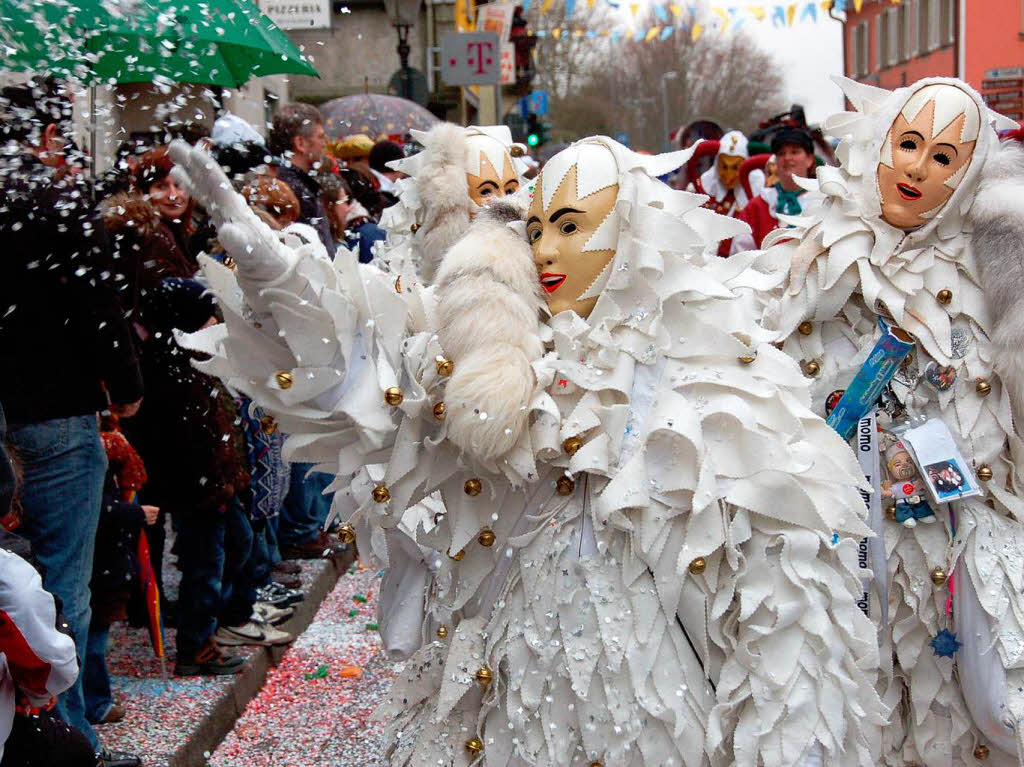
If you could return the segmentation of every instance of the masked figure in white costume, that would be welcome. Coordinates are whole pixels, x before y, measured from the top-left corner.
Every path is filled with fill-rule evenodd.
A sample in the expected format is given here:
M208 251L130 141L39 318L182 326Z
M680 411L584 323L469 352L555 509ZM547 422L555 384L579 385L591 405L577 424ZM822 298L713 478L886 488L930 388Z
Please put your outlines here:
M906 512L892 486L879 489L890 499L889 519L879 515L873 546L881 605L877 614L884 670L879 686L895 713L884 733L884 765L1017 765L1024 680L1024 538L1020 448L1011 413L1012 388L1021 386L1019 372L1010 380L998 375L999 358L1019 353L1023 337L998 340L995 333L1006 320L991 288L1002 278L981 262L972 238L971 215L992 209L981 194L1015 146L1000 147L995 130L1009 123L986 109L980 97L960 80L932 78L892 93L844 80L841 84L856 111L835 116L825 127L840 138L841 168L818 168L818 181L826 203L784 235L793 239L765 251L766 270L779 280L765 311L764 326L782 333L785 351L800 362L812 383L818 413L848 385L883 332L883 326L905 330L917 344L888 386L881 421L895 428L924 427L931 437L916 444L919 463L925 450L960 454L968 471L951 460L889 473L897 490L910 488L915 514ZM940 501L958 497L957 487L978 493L952 503L931 501L904 476L931 476ZM890 453L905 447L897 432Z
M392 568L404 554L390 536L406 508L439 489L447 511L417 541L437 552L442 565L422 603L423 646L408 660L385 708L389 764L578 767L873 765L886 711L874 688L878 658L873 626L854 603L859 584L855 537L865 534L857 464L841 439L811 409L806 379L735 296L764 282L743 256L725 261L704 253L746 226L701 208L704 197L671 190L654 178L678 168L689 153L644 157L604 137L579 141L546 164L525 222L513 201L488 206L446 255L432 291L397 292L389 274L283 247L222 182L207 156L178 143L172 150L192 188L220 225L221 240L238 261L237 272L205 263L226 321L187 340L214 356L205 366L273 412L288 432L290 456L337 474L335 503L364 552L372 551ZM371 480L363 466L385 463L384 477Z
M519 190L526 167L521 158L525 153L524 147L513 143L510 130L507 126L465 127L443 122L426 132L413 131L413 135L424 147L422 151L408 158L390 163L390 167L409 176L398 181L399 202L384 211L381 224L389 236L377 256L386 268L405 277L406 282L416 279L428 285L432 283L442 258L452 244L466 233L472 219L482 206Z

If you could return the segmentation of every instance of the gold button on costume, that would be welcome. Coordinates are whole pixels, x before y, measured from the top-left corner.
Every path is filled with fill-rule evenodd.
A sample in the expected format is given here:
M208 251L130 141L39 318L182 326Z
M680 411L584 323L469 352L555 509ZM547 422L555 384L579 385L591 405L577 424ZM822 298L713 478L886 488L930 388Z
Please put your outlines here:
M476 478L470 478L464 484L464 492L470 496L478 496L482 491L482 482Z
M485 547L492 547L496 540L496 536L491 530L485 529L478 534L478 542Z
M280 371L276 373L275 377L278 387L283 390L287 390L293 385L294 381L292 374L285 371Z
M396 407L402 404L404 397L403 391L397 387L391 387L385 390L384 395L385 402L392 407Z
M382 484L375 487L372 493L373 500L378 503L385 503L391 500L390 492L386 485Z

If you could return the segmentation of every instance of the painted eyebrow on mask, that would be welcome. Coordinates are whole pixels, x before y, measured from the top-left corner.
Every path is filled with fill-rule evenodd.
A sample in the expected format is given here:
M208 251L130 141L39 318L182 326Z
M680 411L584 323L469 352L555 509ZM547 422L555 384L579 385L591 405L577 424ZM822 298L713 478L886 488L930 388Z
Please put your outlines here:
M924 136L919 132L915 130L908 130L900 134L900 138L911 136L916 137L922 141L924 141Z
M486 188L490 187L496 190L500 187L495 182L490 180L486 180L477 185L478 191L482 191Z
M574 213L578 214L582 214L584 212L570 207L566 207L560 209L553 214L549 219L549 223L555 223L560 218L565 215Z
M526 224L528 226L534 223L541 223L539 218L536 216L530 216L527 221Z

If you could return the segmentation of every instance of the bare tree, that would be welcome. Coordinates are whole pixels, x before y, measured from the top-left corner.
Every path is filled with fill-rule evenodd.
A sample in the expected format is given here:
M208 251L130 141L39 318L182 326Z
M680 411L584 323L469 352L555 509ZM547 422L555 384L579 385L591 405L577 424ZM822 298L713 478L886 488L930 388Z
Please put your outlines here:
M712 119L726 129L752 130L762 120L785 109L782 74L777 62L742 30L722 33L712 30L696 37L690 33L694 19L663 40L635 41L629 38L614 40L609 36L587 36L584 30L608 28L608 13L578 8L572 19L566 19L564 0L554 0L547 12L539 15L534 27L548 31L537 46L535 87L549 90L555 134L567 138L622 131L629 133L634 146L657 150L663 145L663 120L662 77L667 71L679 74L665 81L671 129L698 119ZM660 24L654 18L637 20L637 27L646 28ZM550 32L557 28L563 30L556 39Z

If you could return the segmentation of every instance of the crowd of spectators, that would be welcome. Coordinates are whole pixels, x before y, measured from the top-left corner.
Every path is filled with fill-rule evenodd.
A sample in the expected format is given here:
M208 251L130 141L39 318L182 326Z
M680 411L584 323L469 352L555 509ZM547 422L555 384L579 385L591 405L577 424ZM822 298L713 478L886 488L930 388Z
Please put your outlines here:
M177 345L174 331L192 332L221 321L206 288L198 259L205 254L232 268L207 217L175 179L165 140L132 139L120 147L115 168L99 179L90 178L72 140L70 99L55 80L6 87L0 95L0 189L4 198L0 232L5 249L0 266L0 518L0 765L138 765L138 756L104 749L96 730L123 717L131 701L115 701L105 660L111 625L124 619L144 627L149 619L138 580L148 573L163 596L164 559L172 554L181 575L177 601L160 598L163 623L176 631L176 675L228 675L243 665L231 646L287 644L294 637L280 628L303 598L296 559L329 557L347 566L355 553L325 530L331 502L328 476L282 458L283 435L272 417L194 366L194 356ZM370 261L385 234L378 224L381 211L394 201L396 175L385 164L404 155L399 143L356 136L330 145L316 107L288 103L275 114L267 137L234 115L223 115L203 140L252 208L270 227L320 241L330 257Z

